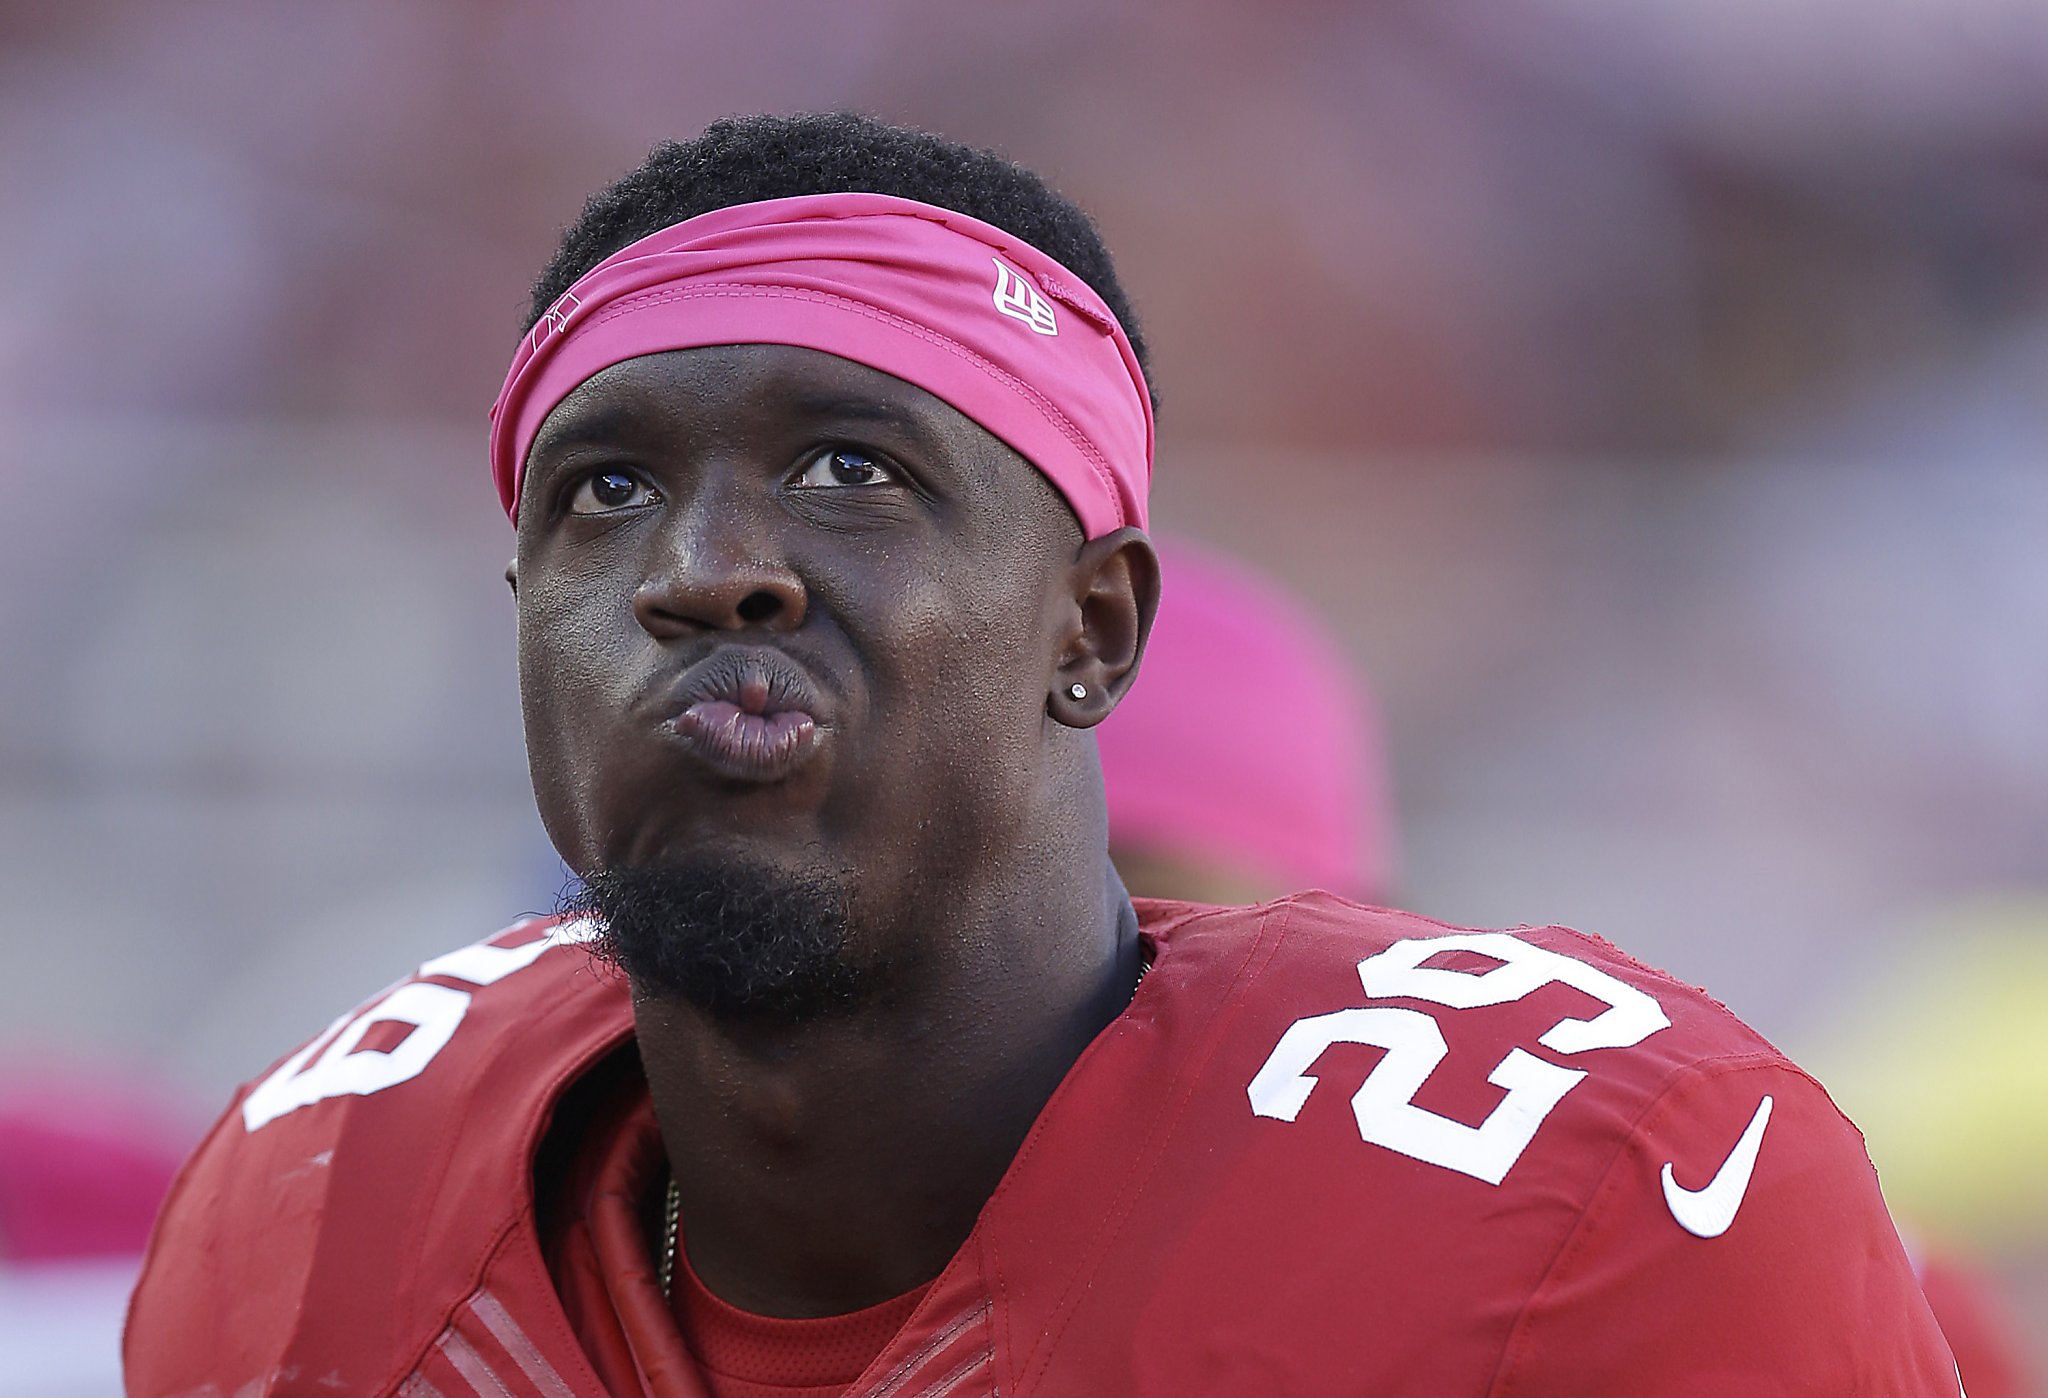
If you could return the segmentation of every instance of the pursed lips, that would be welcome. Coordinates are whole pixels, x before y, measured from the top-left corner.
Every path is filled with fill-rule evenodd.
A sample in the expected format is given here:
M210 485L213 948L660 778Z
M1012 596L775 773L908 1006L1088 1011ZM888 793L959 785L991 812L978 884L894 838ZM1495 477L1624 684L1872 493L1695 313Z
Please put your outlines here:
M792 774L816 751L819 733L817 689L797 664L773 648L725 646L687 669L671 692L665 723L691 754L718 775L734 780L765 783L778 781Z

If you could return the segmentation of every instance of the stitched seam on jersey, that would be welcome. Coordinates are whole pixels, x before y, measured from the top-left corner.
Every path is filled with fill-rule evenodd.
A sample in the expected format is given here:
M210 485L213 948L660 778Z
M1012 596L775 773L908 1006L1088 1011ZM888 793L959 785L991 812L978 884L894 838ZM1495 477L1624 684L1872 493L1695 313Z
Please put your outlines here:
M463 1273L472 1283L461 1301L449 1306L445 1314L447 1328L452 1328L455 1316L485 1284L484 1279L493 1261L509 1241L515 1243L522 1227L531 1228L535 1217L530 1159L523 1176L527 1197L525 1205L487 1239L476 1259ZM589 1054L567 1061L541 1084L541 1100L555 1102L567 1082L583 1073L632 1037L630 1017L622 1036L605 1038L593 1045ZM558 1338L566 1337L570 1343L569 1352L581 1355L581 1345L558 1304L549 1317ZM554 1016L572 1013L575 1007L573 1000L565 998L532 1023L529 1032L542 1032ZM408 1357L408 1367L400 1373L416 1370L438 1343L438 1336L427 1340ZM521 923L501 930L481 940L489 941L525 925ZM444 1141L450 1133L444 1128ZM543 1261L542 1274L547 1275Z
M1014 1360L1015 1352L1011 1335L1011 1316L1009 1308L1001 1308L999 1324L994 1314L991 1319L992 1368L1000 1372L1000 1363L995 1360L994 1354L1007 1354ZM999 1259L994 1256L994 1245L985 1233L977 1242L984 1285L993 1296L1002 1290L1002 1282Z
M1008 1290L999 1251L992 1237L984 1233L982 1247L986 1262L984 1273L990 1280L992 1291L999 1297ZM1025 1161L1036 1152L1041 1132L1034 1128L990 1202L990 1206L1007 1191L1009 1181L1020 1173ZM1188 913L1154 930L1155 940L1162 935L1178 934L1182 929L1196 922L1224 915L1228 909L1217 909L1204 912ZM1012 1308L1006 1305L1001 1308L1000 1349L1015 1360L1016 1350L1010 1326ZM1272 908L1261 916L1260 930L1246 954L1246 966L1257 955L1267 922L1272 917ZM1035 1345L1031 1355L1027 1355L1016 1371L1020 1385L1024 1382L1031 1358L1038 1351ZM1152 1119L1156 1124L1166 1107L1162 1101ZM1099 1254L1086 1270L1089 1276L1100 1264ZM1142 978L1133 1001L1144 994L1144 984ZM1237 974L1238 979L1243 978L1245 965L1241 965ZM1065 1305L1064 1294L1059 1305ZM1047 1338L1041 1334L1041 1343Z
M444 1398L439 1389L423 1375L416 1372L408 1378L397 1391L396 1398Z
M1000 1262L990 1232L978 1226L970 1236L979 1264L976 1272L985 1295L1002 1289ZM1012 1183L1028 1160L1036 1153L1042 1133L1034 1126L984 1208L984 1217L1012 1190ZM1157 945L1191 923L1223 915L1226 909L1187 911L1152 925L1144 932ZM1004 1308L999 1325L991 1301L983 1301L981 1309L989 1314L992 1348L998 1353L1015 1354L1011 1339L1009 1310ZM1040 1114L1040 1121L1062 1095L1065 1080ZM991 1394L1003 1391L999 1372L991 1377ZM1133 1008L1148 994L1142 982L1133 998ZM900 1364L883 1382L899 1381L904 1368ZM1094 1053L1096 1045L1092 1043L1082 1056L1084 1060ZM938 1285L943 1285L954 1269L950 1265ZM1067 1079L1079 1069L1082 1060L1077 1060Z
M485 1274L507 1248L515 1250L521 1262L531 1267L547 1287L547 1294L554 1295L553 1277L537 1235L537 1201L532 1196L500 1244L486 1259ZM565 1359L580 1386L599 1382L579 1337L557 1297L556 1303L528 1315L529 1322L545 1322L548 1337L555 1342L557 1353ZM607 1043L599 1054L585 1061L578 1072L585 1075L633 1041L630 1029L624 1039ZM529 1168L527 1179L533 1179Z
M221 1122L225 1123L239 1116L242 1107L256 1083L265 1082L288 1062L302 1054L308 1064L316 1055L315 1045L319 1045L318 1053L332 1043L350 1022L414 979L414 973L410 971L341 1015L305 1045L282 1057L259 1078L243 1085ZM379 1392L388 1392L417 1366L417 1362L431 1344L431 1340L411 1357L412 1362L386 1374L377 1387ZM403 1334L402 1320L394 1297L393 1304L393 1330ZM170 1211L173 1202L168 1200L159 1208L158 1227ZM294 1337L309 1318L302 1313L293 1326ZM186 1171L196 1165L203 1149L186 1162ZM339 1133L329 1147L329 1156L340 1144ZM153 1255L157 1227L153 1225L150 1249ZM173 1189L184 1181L185 1173L182 1169ZM123 1345L125 1349L126 1339L124 1327ZM317 1251L318 1236L313 1245ZM214 1138L209 1132L208 1143Z
M1614 1172L1625 1163L1630 1145L1644 1122L1687 1080L1697 1074L1701 1082L1738 1072L1791 1066L1782 1055L1770 1050L1690 1062L1674 1067L1621 1134L1613 1154L1590 1190L1555 1253L1510 1323L1493 1379L1487 1391L1488 1398L1511 1398L1516 1380L1513 1371L1525 1354L1523 1324L1553 1278L1575 1260L1585 1245L1584 1232L1588 1209L1600 1198Z
M1037 1153L1043 1133L1039 1126L1064 1094L1065 1085L1079 1070L1083 1061L1092 1056L1098 1044L1092 1043L1073 1067L1042 1111L984 1208L984 1218L994 1211L996 1204L1010 1192L1014 1180L1021 1174L1027 1161ZM1006 1291L1000 1254L990 1233L977 1227L975 1234L982 1259L981 1270L985 1287L995 1296ZM1224 915L1229 908L1184 913L1153 928L1150 933L1155 944L1195 922ZM1000 1324L992 1317L991 1324L998 1352L1014 1359L1016 1351L1011 1329L1011 1307L1000 1307ZM1119 1021L1147 995L1145 978L1141 978L1133 997L1132 1007L1128 1007ZM1258 938L1246 958L1256 954ZM1270 911L1261 918L1261 934ZM1000 1389L1000 1373L994 1385Z
M1277 954L1291 920L1292 906L1283 902L1268 909L1261 917L1258 933L1234 976L1220 1012L1211 1019L1208 1041L1199 1058L1182 1077L1182 1091L1173 1103L1162 1102L1153 1115L1144 1139L1151 1158L1142 1161L1125 1177L1085 1266L1079 1269L1054 1308L1052 1322L1019 1367L1018 1384L1020 1391L1049 1368L1053 1352L1079 1307L1079 1294L1088 1287L1124 1228L1137 1201L1165 1154L1166 1144L1197 1091L1208 1066L1225 1041L1228 1027L1242 1010L1245 992ZM1267 930L1278 914L1278 924L1268 945Z
M473 1295L469 1302L469 1309L507 1352L526 1377L551 1398L574 1398L573 1393L513 1316L486 1288Z
M461 1376L479 1394L487 1398L490 1390L485 1387L485 1380L504 1398L515 1398L511 1390L468 1341L451 1328L443 1333L437 1347Z
M413 1238L425 1236L428 1223L439 1205L456 1153L450 1146L463 1135L463 1127L479 1106L474 1092L460 1092L456 1097L456 1109L442 1116L438 1137L419 1158L435 1171L432 1189L419 1189L407 1214L402 1236ZM389 1291L393 1333L403 1334L406 1297L419 1295L419 1278L428 1264L425 1249L414 1249ZM480 1255L473 1271L466 1274L469 1281L463 1298L444 1313L445 1324L452 1328L457 1314L481 1284L483 1271L501 1243L502 1234L493 1234ZM495 945L501 938L533 928L536 921L529 917L497 930L476 941ZM464 1078L465 1083L482 1075L489 1065L480 1061ZM567 1013L572 1006L566 999L554 1013ZM466 992L472 996L490 987L475 987ZM400 984L419 980L417 970ZM545 936L549 929L543 925L540 935Z
M886 1398L910 1378L915 1376L916 1370L932 1356L989 1315L992 1303L985 1300L951 1322L882 1379L879 1385L867 1391L865 1398Z

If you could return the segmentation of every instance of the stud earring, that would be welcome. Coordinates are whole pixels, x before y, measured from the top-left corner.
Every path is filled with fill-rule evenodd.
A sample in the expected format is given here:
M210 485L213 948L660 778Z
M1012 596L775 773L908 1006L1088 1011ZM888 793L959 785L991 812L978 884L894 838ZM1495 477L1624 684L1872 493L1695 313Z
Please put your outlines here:
M1080 683L1075 683L1069 686L1068 692L1071 698L1077 701L1085 699L1088 692L1086 686Z

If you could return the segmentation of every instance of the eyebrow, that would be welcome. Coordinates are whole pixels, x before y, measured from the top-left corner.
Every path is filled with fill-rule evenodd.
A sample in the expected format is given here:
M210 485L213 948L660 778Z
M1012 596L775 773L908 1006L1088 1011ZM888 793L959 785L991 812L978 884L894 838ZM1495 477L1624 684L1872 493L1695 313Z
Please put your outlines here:
M900 406L870 397L826 391L798 390L791 397L791 405L796 412L808 418L852 420L892 427L902 432L924 451L933 452L940 450L940 443L930 424L919 415Z
M910 409L870 396L827 389L797 389L790 392L785 400L789 416L800 421L847 421L873 424L897 430L926 457L950 457L940 433L923 416ZM602 401L568 406L551 414L529 448L529 468L577 447L607 447L631 443L646 426L640 409L628 403Z
M624 406L614 403L571 405L568 410L551 413L529 448L529 464L568 448L593 445L614 445L633 434L635 414Z

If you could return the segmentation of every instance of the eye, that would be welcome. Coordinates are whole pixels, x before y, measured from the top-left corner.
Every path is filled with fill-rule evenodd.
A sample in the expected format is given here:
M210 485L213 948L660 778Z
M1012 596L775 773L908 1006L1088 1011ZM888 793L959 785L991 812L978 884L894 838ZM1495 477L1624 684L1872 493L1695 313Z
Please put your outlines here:
M636 474L622 470L605 470L588 475L578 484L570 498L567 508L569 513L586 515L610 512L658 503L660 499L659 493Z
M808 489L873 486L892 484L898 479L893 471L872 456L856 448L836 446L822 449L809 458L802 473L794 480L795 487Z

